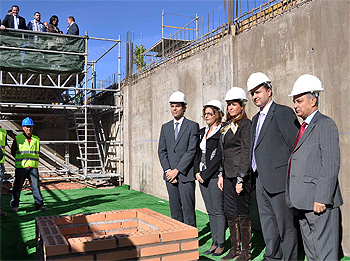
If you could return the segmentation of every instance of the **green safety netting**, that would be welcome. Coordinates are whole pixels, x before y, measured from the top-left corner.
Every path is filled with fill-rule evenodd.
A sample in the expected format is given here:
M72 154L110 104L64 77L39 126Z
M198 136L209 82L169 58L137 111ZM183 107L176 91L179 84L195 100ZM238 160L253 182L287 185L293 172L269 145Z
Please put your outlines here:
M61 52L66 52L84 54L85 50L85 38L74 38L59 34L55 35L51 34L34 34L21 31L11 30L0 30L0 68L3 70L19 70L24 71L26 70L40 72L81 72L84 68L84 55L64 54ZM59 53L48 53L43 50L57 51ZM6 47L13 47L18 48L18 50L6 49ZM29 50L23 50L23 48L28 49L40 50L40 52Z

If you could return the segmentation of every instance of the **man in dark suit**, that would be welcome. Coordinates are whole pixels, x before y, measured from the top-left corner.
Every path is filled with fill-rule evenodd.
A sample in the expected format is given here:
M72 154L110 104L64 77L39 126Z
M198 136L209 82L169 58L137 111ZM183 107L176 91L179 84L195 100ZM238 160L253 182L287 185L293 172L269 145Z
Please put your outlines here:
M186 108L186 100L185 95L181 92L176 92L171 95L169 100L171 112L174 119L162 125L159 142L158 154L164 173L163 177L165 181L169 197L169 201L172 218L192 226L196 227L195 204L195 179L193 169L193 162L196 152L198 139L197 134L199 128L199 124L185 118L184 115Z
M300 125L292 109L286 106L280 105L276 103L272 100L272 88L270 79L264 73L258 72L252 74L247 81L248 91L252 96L252 100L256 106L260 108L260 112L255 115L252 120L251 143L251 164L253 176L257 176L256 183L256 194L259 212L260 220L266 248L264 256L264 260L297 260L297 234L292 211L286 206L285 197L285 188L287 172L288 160L294 145L297 132Z
M3 30L7 28L21 29L25 30L27 29L26 24L26 22L24 18L18 15L19 11L19 7L17 5L13 5L12 8L12 15L6 15L1 24L1 29Z
M297 115L303 119L303 123L298 134L292 154L289 163L289 168L286 193L286 201L288 206L295 209L298 214L298 218L302 235L305 252L308 260L339 260L338 254L339 246L339 222L340 214L339 207L343 202L339 186L338 178L340 163L339 132L336 125L333 120L318 111L318 100L319 92L324 91L320 80L316 77L310 74L306 74L299 77L295 83L292 91L289 96L293 96L294 106Z
M69 16L67 20L69 25L67 29L67 34L72 35L79 35L79 28L77 24L75 22L75 18L73 16Z

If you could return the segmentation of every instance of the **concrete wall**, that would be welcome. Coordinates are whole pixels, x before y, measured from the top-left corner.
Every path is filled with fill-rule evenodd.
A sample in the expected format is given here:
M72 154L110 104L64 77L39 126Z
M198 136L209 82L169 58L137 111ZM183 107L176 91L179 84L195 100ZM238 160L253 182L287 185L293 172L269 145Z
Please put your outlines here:
M178 89L187 95L188 103L187 117L198 122L204 126L201 116L202 105L211 99L223 99L225 93L231 86L240 86L246 88L246 80L252 72L261 71L267 74L272 81L275 101L292 107L292 100L288 96L295 81L301 74L310 73L319 77L324 85L325 93L321 94L319 110L333 118L339 127L342 160L339 178L345 203L342 208L343 248L346 255L350 256L350 163L348 159L350 146L350 135L349 108L350 92L348 86L350 79L350 30L350 2L342 0L315 0L238 36L228 36L218 44L194 56L174 64L170 64L134 85L125 88L124 140L125 166L125 183L130 184L132 188L166 199L167 195L157 154L157 149L160 129L162 124L172 118L167 100L170 94ZM247 111L250 118L257 112L257 108L249 101ZM204 209L201 197L197 190L198 209Z

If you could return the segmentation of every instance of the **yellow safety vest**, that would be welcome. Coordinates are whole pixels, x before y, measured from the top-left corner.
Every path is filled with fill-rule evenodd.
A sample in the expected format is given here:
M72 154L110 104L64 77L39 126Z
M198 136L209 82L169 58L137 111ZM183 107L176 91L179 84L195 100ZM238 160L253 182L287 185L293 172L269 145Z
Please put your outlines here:
M40 139L36 136L32 135L30 145L24 134L21 134L16 136L16 140L18 148L18 151L16 152L15 163L15 167L18 168L25 168L29 167L34 168L38 168L39 160L39 143Z
M6 141L7 131L1 128L0 129L0 145L3 152L3 156L1 160L0 159L0 163L4 163L5 161L5 149Z

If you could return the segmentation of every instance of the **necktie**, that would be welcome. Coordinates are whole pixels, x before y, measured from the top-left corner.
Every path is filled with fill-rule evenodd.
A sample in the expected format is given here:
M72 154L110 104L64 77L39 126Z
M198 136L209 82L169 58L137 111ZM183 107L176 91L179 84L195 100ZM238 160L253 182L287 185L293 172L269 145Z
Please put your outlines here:
M177 140L178 132L178 128L179 122L176 122L175 125L175 142Z
M303 122L297 136L296 140L292 153L293 155L293 152L302 136L305 131L307 124L306 122ZM290 177L291 160L292 156L292 154L290 157L288 169L288 177Z
M255 171L257 170L257 166L255 156L255 149L260 132L262 123L264 118L264 113L262 112L260 112L258 121L256 131L254 142L253 150L252 155L252 167L253 171Z

